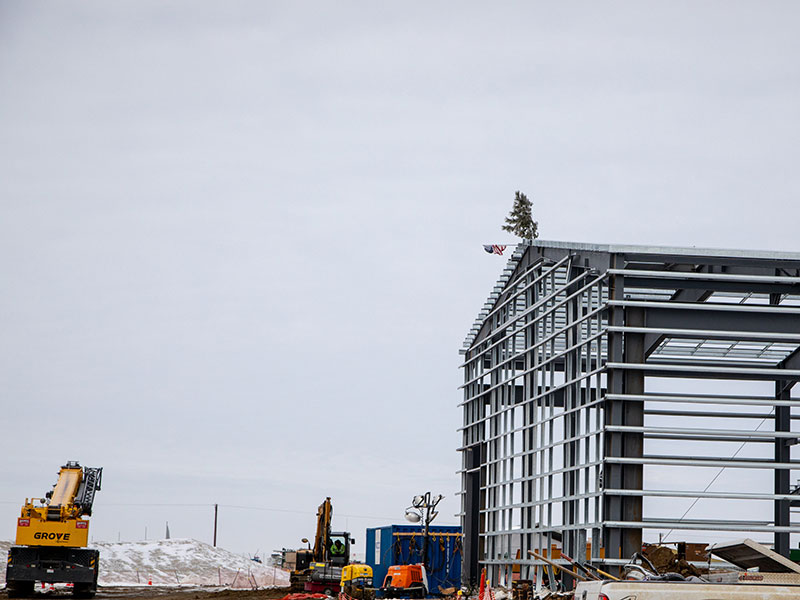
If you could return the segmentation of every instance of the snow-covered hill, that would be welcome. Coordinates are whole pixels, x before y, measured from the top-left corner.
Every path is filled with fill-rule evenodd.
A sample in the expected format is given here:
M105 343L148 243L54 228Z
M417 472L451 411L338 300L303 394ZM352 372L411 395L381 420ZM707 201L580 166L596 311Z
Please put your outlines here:
M289 585L289 572L261 564L223 549L191 539L170 539L135 542L123 542L117 543L99 542L91 545L100 551L100 567L99 584L109 586L153 585L196 586L216 586L240 588L284 587ZM10 542L0 542L0 552L6 553Z

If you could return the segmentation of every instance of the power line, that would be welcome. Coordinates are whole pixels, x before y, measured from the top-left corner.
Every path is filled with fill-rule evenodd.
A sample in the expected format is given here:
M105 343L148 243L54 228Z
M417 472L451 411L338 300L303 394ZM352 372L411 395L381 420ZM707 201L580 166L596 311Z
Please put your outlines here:
M101 507L205 507L210 508L216 505L213 503L107 503L103 502ZM270 507L223 504L218 504L219 507L244 510L252 510L283 513L307 515L314 511ZM373 516L368 515L337 514L338 517L357 519L385 521L389 522L398 520L399 517ZM0 504L19 504L19 502L5 501L0 501Z

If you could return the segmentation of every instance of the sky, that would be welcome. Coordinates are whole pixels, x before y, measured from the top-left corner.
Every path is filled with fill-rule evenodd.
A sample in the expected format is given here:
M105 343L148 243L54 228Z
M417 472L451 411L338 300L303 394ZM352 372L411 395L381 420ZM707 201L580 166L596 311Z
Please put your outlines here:
M25 497L44 495L67 459L106 469L90 531L95 540L162 538L167 520L173 536L212 541L214 504L219 504L218 545L243 554L295 546L314 533L316 507L329 495L334 501L334 528L351 530L362 553L365 528L398 522L416 493L444 494L437 523L457 524L460 345L506 261L483 252L481 244L514 244L500 228L518 189L532 198L542 239L797 251L800 140L800 6L792 2L436 2L76 1L3 0L0 4L0 391L0 539L13 539L16 516Z

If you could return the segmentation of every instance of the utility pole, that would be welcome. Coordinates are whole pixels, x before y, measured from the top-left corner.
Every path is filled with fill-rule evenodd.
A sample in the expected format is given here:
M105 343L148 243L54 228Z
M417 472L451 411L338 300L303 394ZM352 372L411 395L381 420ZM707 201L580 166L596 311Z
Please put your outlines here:
M218 504L215 503L214 508L214 523L213 542L213 546L216 547L217 543L217 532L218 510Z

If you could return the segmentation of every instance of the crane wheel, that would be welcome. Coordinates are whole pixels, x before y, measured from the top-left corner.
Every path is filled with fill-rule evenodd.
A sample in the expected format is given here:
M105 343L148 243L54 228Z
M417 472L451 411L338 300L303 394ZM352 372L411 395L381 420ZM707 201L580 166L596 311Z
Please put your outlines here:
M96 591L96 585L88 584L74 584L72 594L74 598L89 599L94 598Z
M7 593L9 598L19 598L32 597L34 594L34 582L30 581L9 581L6 585Z

